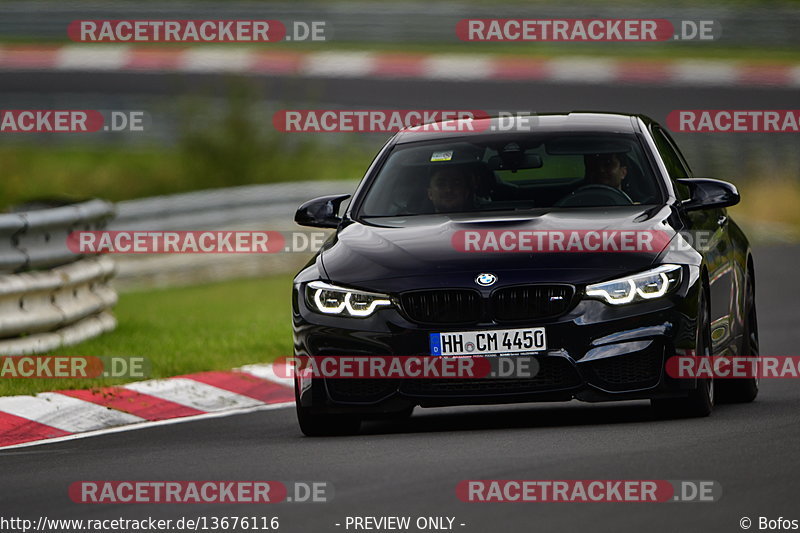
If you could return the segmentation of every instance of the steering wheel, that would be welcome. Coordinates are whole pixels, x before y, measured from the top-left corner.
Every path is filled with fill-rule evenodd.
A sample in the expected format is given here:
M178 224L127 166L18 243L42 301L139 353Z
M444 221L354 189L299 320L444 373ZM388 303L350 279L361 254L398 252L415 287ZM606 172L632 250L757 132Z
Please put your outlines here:
M633 205L631 198L624 192L612 186L600 184L590 184L580 187L575 191L558 201L554 206L559 207L611 206L625 205Z

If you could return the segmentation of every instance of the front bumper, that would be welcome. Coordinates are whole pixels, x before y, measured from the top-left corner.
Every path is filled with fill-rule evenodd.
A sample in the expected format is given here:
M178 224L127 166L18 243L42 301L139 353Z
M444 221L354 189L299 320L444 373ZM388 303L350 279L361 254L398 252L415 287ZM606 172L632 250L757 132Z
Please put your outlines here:
M664 374L665 360L672 355L691 353L695 346L697 287L685 285L665 298L622 306L612 306L596 300L581 300L565 314L557 318L522 324L481 323L470 327L425 326L411 322L397 308L383 309L367 318L351 318L323 315L311 311L296 291L293 303L294 350L296 356L409 356L430 355L429 334L436 332L537 327L545 327L548 351L536 355L540 369L534 378L432 379L404 379L304 378L296 380L300 404L317 412L391 413L414 405L431 406L578 400L594 402L684 396L697 385L693 380L675 380Z

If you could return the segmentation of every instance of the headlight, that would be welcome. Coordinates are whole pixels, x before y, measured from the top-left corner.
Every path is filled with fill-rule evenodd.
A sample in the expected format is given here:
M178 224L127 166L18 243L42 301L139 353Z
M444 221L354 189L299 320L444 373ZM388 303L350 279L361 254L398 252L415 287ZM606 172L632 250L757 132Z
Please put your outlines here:
M644 272L605 282L590 285L586 287L586 297L601 299L609 304L616 305L621 305L633 302L658 298L677 288L680 285L682 266L667 264Z
M358 317L366 317L374 313L377 308L384 306L390 306L392 302L390 297L384 294L367 292L335 286L321 281L310 282L306 287L306 300L310 308L317 312L325 314Z

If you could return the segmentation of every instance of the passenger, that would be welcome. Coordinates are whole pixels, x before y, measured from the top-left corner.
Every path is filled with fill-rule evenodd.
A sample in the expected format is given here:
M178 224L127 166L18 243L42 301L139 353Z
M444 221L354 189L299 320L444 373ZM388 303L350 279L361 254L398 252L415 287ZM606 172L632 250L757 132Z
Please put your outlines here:
M476 185L474 175L465 168L458 166L444 166L435 170L431 176L428 189L428 197L432 203L437 213L443 213L469 211L475 209L475 189Z

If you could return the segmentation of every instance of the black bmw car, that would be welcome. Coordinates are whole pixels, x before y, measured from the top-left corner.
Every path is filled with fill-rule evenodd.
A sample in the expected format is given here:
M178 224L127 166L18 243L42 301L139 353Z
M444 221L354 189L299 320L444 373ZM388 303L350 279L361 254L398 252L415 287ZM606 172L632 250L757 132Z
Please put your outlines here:
M353 433L365 418L409 416L415 407L568 400L598 401L649 399L657 414L665 416L707 416L716 401L750 402L758 393L758 380L676 379L665 370L671 356L758 355L753 258L748 240L725 210L740 200L735 186L719 180L695 178L673 140L659 124L644 116L600 113L547 114L516 121L511 129L499 119L479 119L453 133L444 128L403 130L390 139L376 157L343 213L338 213L349 194L312 199L297 210L296 223L337 230L295 279L293 289L294 355L309 358L350 356L531 357L538 362L536 375L510 379L392 379L295 377L298 422L305 435Z

